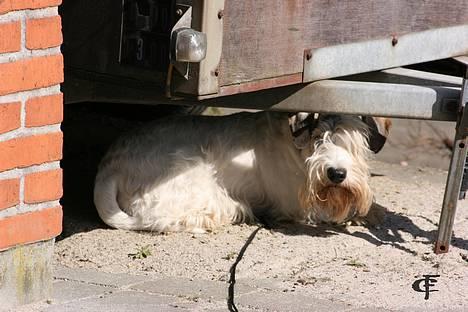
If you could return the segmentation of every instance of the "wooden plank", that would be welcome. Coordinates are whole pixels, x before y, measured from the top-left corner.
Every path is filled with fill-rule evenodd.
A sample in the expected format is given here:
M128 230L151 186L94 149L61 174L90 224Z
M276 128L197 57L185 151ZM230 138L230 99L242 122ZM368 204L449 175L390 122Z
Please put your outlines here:
M224 27L223 50L219 73L220 85L223 86L300 73L303 71L303 57L305 49L314 49L334 45L384 38L435 28L464 24L468 23L468 7L465 0L453 0L448 3L444 0L376 0L372 1L362 0L238 0L234 1L226 1L224 12Z

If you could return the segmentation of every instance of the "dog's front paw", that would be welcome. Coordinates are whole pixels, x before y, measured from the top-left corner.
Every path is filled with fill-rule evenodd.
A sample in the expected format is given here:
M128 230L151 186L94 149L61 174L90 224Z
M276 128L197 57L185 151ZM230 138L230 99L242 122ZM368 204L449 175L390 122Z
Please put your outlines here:
M360 226L369 226L376 227L382 223L384 222L385 217L387 210L385 207L378 204L374 202L369 210L368 214L365 216L357 216L352 218L348 223L349 225Z
M208 231L205 229L198 227L194 228L192 228L187 230L189 233L194 234L206 234Z

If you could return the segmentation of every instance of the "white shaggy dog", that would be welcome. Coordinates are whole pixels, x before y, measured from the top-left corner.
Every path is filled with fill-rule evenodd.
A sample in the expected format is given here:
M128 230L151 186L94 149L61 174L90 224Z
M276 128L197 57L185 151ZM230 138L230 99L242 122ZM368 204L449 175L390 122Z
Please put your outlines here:
M178 117L159 120L123 137L114 144L102 161L95 182L94 201L100 216L105 223L115 228L136 230L204 232L225 224L258 220L267 220L273 223L286 221L301 222L314 219L340 223L354 216L365 216L372 204L373 196L368 184L370 174L367 162L371 153L369 146L375 145L374 150L380 149L385 140L376 129L386 133L390 125L389 120L340 115L321 115L316 119L313 114L299 114L289 119L288 114L271 112L241 113L222 117L192 116Z

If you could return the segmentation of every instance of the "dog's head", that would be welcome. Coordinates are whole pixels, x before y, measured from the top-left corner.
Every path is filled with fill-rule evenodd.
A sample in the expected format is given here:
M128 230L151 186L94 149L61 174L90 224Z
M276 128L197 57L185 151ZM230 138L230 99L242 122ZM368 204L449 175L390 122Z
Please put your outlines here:
M372 204L373 196L368 182L370 175L368 161L373 152L377 152L382 148L391 125L390 120L346 115L322 115L306 114L293 117L291 125L293 131L294 143L301 153L306 165L306 183L300 193L300 201L303 208L307 210L312 218L328 222L341 223L355 216L365 216Z

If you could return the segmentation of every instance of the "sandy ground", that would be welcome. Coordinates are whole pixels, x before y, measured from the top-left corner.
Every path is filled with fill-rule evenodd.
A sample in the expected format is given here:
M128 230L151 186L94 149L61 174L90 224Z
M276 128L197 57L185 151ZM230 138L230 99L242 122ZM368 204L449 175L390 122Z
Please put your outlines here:
M393 119L393 126L385 147L375 158L386 162L393 163L423 167L432 167L447 170L449 165L451 154L451 147L455 133L455 123L447 122L441 122L397 119Z
M462 202L457 213L451 250L448 254L436 255L432 252L440 211L447 171L415 165L416 154L414 148L422 148L425 152L423 156L443 168L447 166L450 153L438 142L401 148L396 139L386 147L395 151L385 151L381 157L389 157L395 164L373 161L371 184L376 193L377 211L384 211L381 222L371 226L354 226L296 225L272 230L261 229L249 246L236 271L238 280L249 279L282 292L289 292L345 302L357 307L384 308L392 310L423 311L430 307L441 311L453 309L468 310L468 260L468 203ZM64 231L56 245L55 261L60 265L98 269L102 271L187 277L197 279L225 281L229 279L229 269L256 226L242 225L226 226L213 233L198 235L183 233L156 235L151 233L123 231L106 228L99 220L92 204L92 182L97 162L108 145L123 127L120 119L92 117L83 112L65 121L65 157L64 163L65 195L63 202L65 216ZM424 274L440 274L430 300L423 300L424 294L412 290L412 283ZM86 122L76 134L68 129L74 129L84 115ZM409 137L412 129L408 128L394 138ZM442 125L449 135L451 126ZM434 137L428 130L423 135ZM100 131L96 131L95 124L100 124Z

